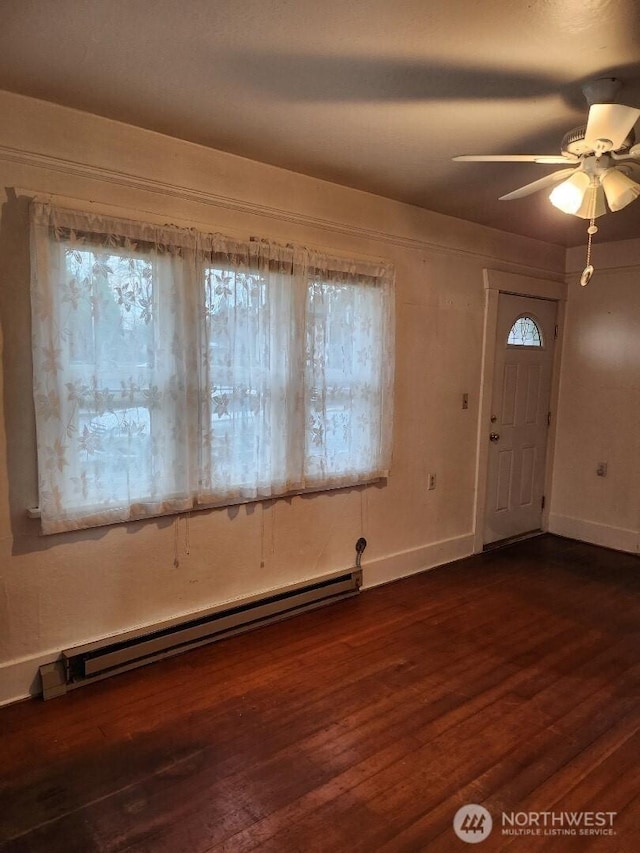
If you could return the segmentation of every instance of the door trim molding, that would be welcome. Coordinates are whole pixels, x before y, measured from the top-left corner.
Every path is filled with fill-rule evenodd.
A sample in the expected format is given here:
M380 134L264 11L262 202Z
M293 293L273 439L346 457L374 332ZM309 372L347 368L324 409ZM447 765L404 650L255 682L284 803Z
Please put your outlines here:
M568 287L566 282L536 278L524 275L485 268L483 272L485 295L485 305L477 435L474 522L474 553L482 553L484 545L484 521L487 488L491 399L496 350L496 337L499 295L505 293L554 301L558 303L557 321L558 331L554 355L550 401L552 414L557 412L561 355L566 302ZM551 499L551 479L555 442L556 418L552 415L547 447L545 474L545 495L547 499L542 518L542 530L547 530Z

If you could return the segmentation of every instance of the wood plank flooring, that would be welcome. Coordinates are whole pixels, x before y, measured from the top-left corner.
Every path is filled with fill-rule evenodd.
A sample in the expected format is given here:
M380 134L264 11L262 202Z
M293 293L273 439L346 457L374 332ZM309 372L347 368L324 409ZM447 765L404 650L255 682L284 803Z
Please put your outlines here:
M0 849L14 853L120 851L183 853L266 851L273 853L412 853L466 850L635 852L640 849L640 558L545 535L362 593L357 597L82 689L46 703L36 700L0 709ZM529 822L531 813L558 813L613 812L611 836L503 834L502 815L518 813ZM451 821L464 804L483 804L493 817L493 832L475 849L456 837Z

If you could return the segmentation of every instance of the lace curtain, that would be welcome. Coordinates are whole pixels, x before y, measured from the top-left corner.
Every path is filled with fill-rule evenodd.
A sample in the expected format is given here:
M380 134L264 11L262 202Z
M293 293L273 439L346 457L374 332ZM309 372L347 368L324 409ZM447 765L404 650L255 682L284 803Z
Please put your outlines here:
M391 449L393 358L392 270L388 266L347 262L297 247L284 247L264 241L241 241L169 226L163 227L64 210L34 201L32 205L32 307L34 386L42 528L47 533L300 492L366 483L387 475Z

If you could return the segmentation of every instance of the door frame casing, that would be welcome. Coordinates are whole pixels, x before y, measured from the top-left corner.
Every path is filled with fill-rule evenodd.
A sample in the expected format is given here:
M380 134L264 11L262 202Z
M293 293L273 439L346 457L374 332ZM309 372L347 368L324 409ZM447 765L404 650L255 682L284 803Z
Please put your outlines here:
M557 316L558 334L555 344L550 399L551 421L548 438L545 465L545 505L542 516L542 530L548 529L554 451L560 376L560 366L566 303L568 286L564 281L541 279L524 275L485 268L483 272L485 295L485 305L477 439L474 524L474 553L482 552L484 545L484 522L488 473L490 420L497 343L496 339L499 298L501 293L525 297L541 298L557 302Z

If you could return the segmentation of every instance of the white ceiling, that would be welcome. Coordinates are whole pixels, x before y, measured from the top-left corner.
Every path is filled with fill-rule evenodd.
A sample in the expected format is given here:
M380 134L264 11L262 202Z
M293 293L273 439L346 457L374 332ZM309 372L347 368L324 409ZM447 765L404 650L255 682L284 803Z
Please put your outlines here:
M554 210L544 192L518 201L498 202L498 197L557 168L532 164L452 163L452 154L557 153L564 132L586 121L587 106L580 89L584 80L617 75L625 85L617 101L640 108L640 0L319 0L0 0L0 88L63 104L494 227L566 245L585 243L587 223ZM599 219L599 241L640 237L640 199L623 210Z

